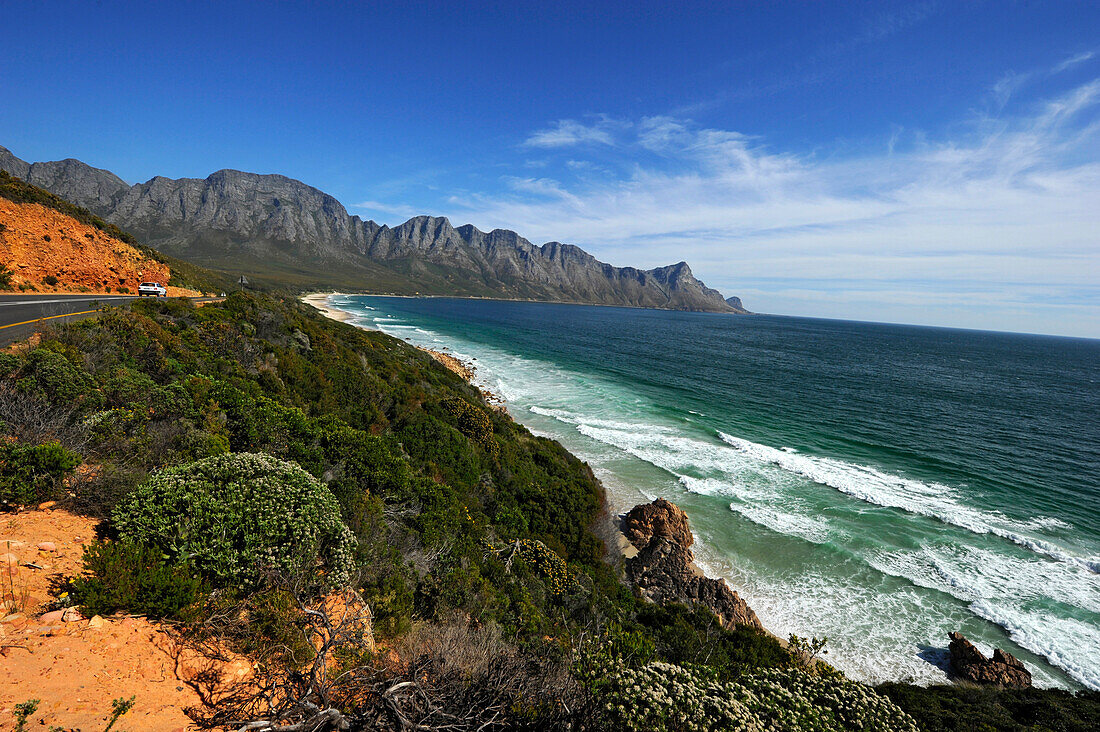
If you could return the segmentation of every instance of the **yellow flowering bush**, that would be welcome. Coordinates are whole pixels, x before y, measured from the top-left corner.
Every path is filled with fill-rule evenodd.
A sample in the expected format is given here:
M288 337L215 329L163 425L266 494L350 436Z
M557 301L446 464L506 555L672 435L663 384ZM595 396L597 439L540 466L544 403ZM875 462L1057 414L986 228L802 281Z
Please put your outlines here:
M532 568L545 578L550 594L555 597L559 597L572 587L573 583L564 560L541 541L526 539L516 541L519 556Z

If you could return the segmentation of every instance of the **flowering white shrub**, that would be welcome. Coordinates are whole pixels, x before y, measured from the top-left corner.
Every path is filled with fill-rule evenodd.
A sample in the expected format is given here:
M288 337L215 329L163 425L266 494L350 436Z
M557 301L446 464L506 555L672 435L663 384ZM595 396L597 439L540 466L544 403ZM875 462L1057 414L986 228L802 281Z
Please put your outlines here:
M613 668L610 661L589 666L580 676L597 695L608 728L634 732L715 732L722 731L783 732L798 730L829 732L851 730L917 732L916 722L892 702L864 685L836 676L813 675L796 669L763 669L731 681L721 682L709 668L653 662L639 668Z

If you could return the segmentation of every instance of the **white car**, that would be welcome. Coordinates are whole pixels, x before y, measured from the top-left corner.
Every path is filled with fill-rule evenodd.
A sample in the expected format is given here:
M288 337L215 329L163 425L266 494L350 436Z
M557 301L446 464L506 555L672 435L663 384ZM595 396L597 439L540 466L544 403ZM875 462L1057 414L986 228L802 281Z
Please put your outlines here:
M166 296L167 292L165 287L156 282L143 282L138 287L138 297L148 295L156 297L162 297Z

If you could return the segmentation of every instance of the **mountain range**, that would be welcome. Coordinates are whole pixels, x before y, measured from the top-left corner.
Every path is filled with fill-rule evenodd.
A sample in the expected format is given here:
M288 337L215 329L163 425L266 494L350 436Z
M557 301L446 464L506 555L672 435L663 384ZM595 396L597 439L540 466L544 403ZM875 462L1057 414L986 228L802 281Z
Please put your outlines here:
M71 201L137 236L142 242L177 257L254 280L269 280L305 286L329 286L381 292L486 297L735 313L747 313L736 296L727 299L695 278L686 262L648 270L607 265L577 246L553 242L537 246L509 229L483 232L469 224L456 228L444 217L417 216L394 228L350 215L336 198L299 181L280 175L220 170L203 179L157 177L132 186L109 171L75 160L27 163L0 146L0 169Z

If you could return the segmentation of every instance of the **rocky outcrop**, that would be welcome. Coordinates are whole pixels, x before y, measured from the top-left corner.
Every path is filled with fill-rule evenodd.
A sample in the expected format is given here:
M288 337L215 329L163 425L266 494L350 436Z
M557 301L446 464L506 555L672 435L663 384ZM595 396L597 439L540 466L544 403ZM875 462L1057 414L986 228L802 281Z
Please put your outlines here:
M959 632L951 632L949 648L952 673L959 679L979 684L994 685L1010 688L1030 688L1032 684L1032 676L1023 663L1010 654L996 648L991 659L987 657Z
M384 291L558 301L716 312L745 312L696 279L686 262L649 270L616 267L599 261L577 246L553 242L537 246L510 230L481 231L470 225L454 228L446 218L419 216L393 228L351 216L335 198L299 181L282 176L220 170L204 179L156 177L132 187L110 172L73 160L27 164L0 146L0 169L54 192L138 236L140 240L163 251L210 266L236 272L260 263L324 278L338 276L343 283L360 277L363 287Z
M694 540L689 528L688 517L679 507L662 498L658 498L651 503L638 505L624 516L622 526L623 532L631 543L640 550L644 549L654 536L664 537L686 549L693 545Z
M684 512L670 502L659 499L653 503L637 506L627 516L635 515L634 536L641 537L648 531L649 538L636 556L626 560L627 577L645 599L658 604L677 603L691 605L700 604L713 611L725 627L730 628L739 625L748 625L762 629L760 621L746 602L721 579L707 578L695 567L693 554L689 548L692 538ZM673 537L680 537L687 545Z
M749 314L749 310L745 309L740 298L732 295L725 300L728 305L736 311L743 314Z

